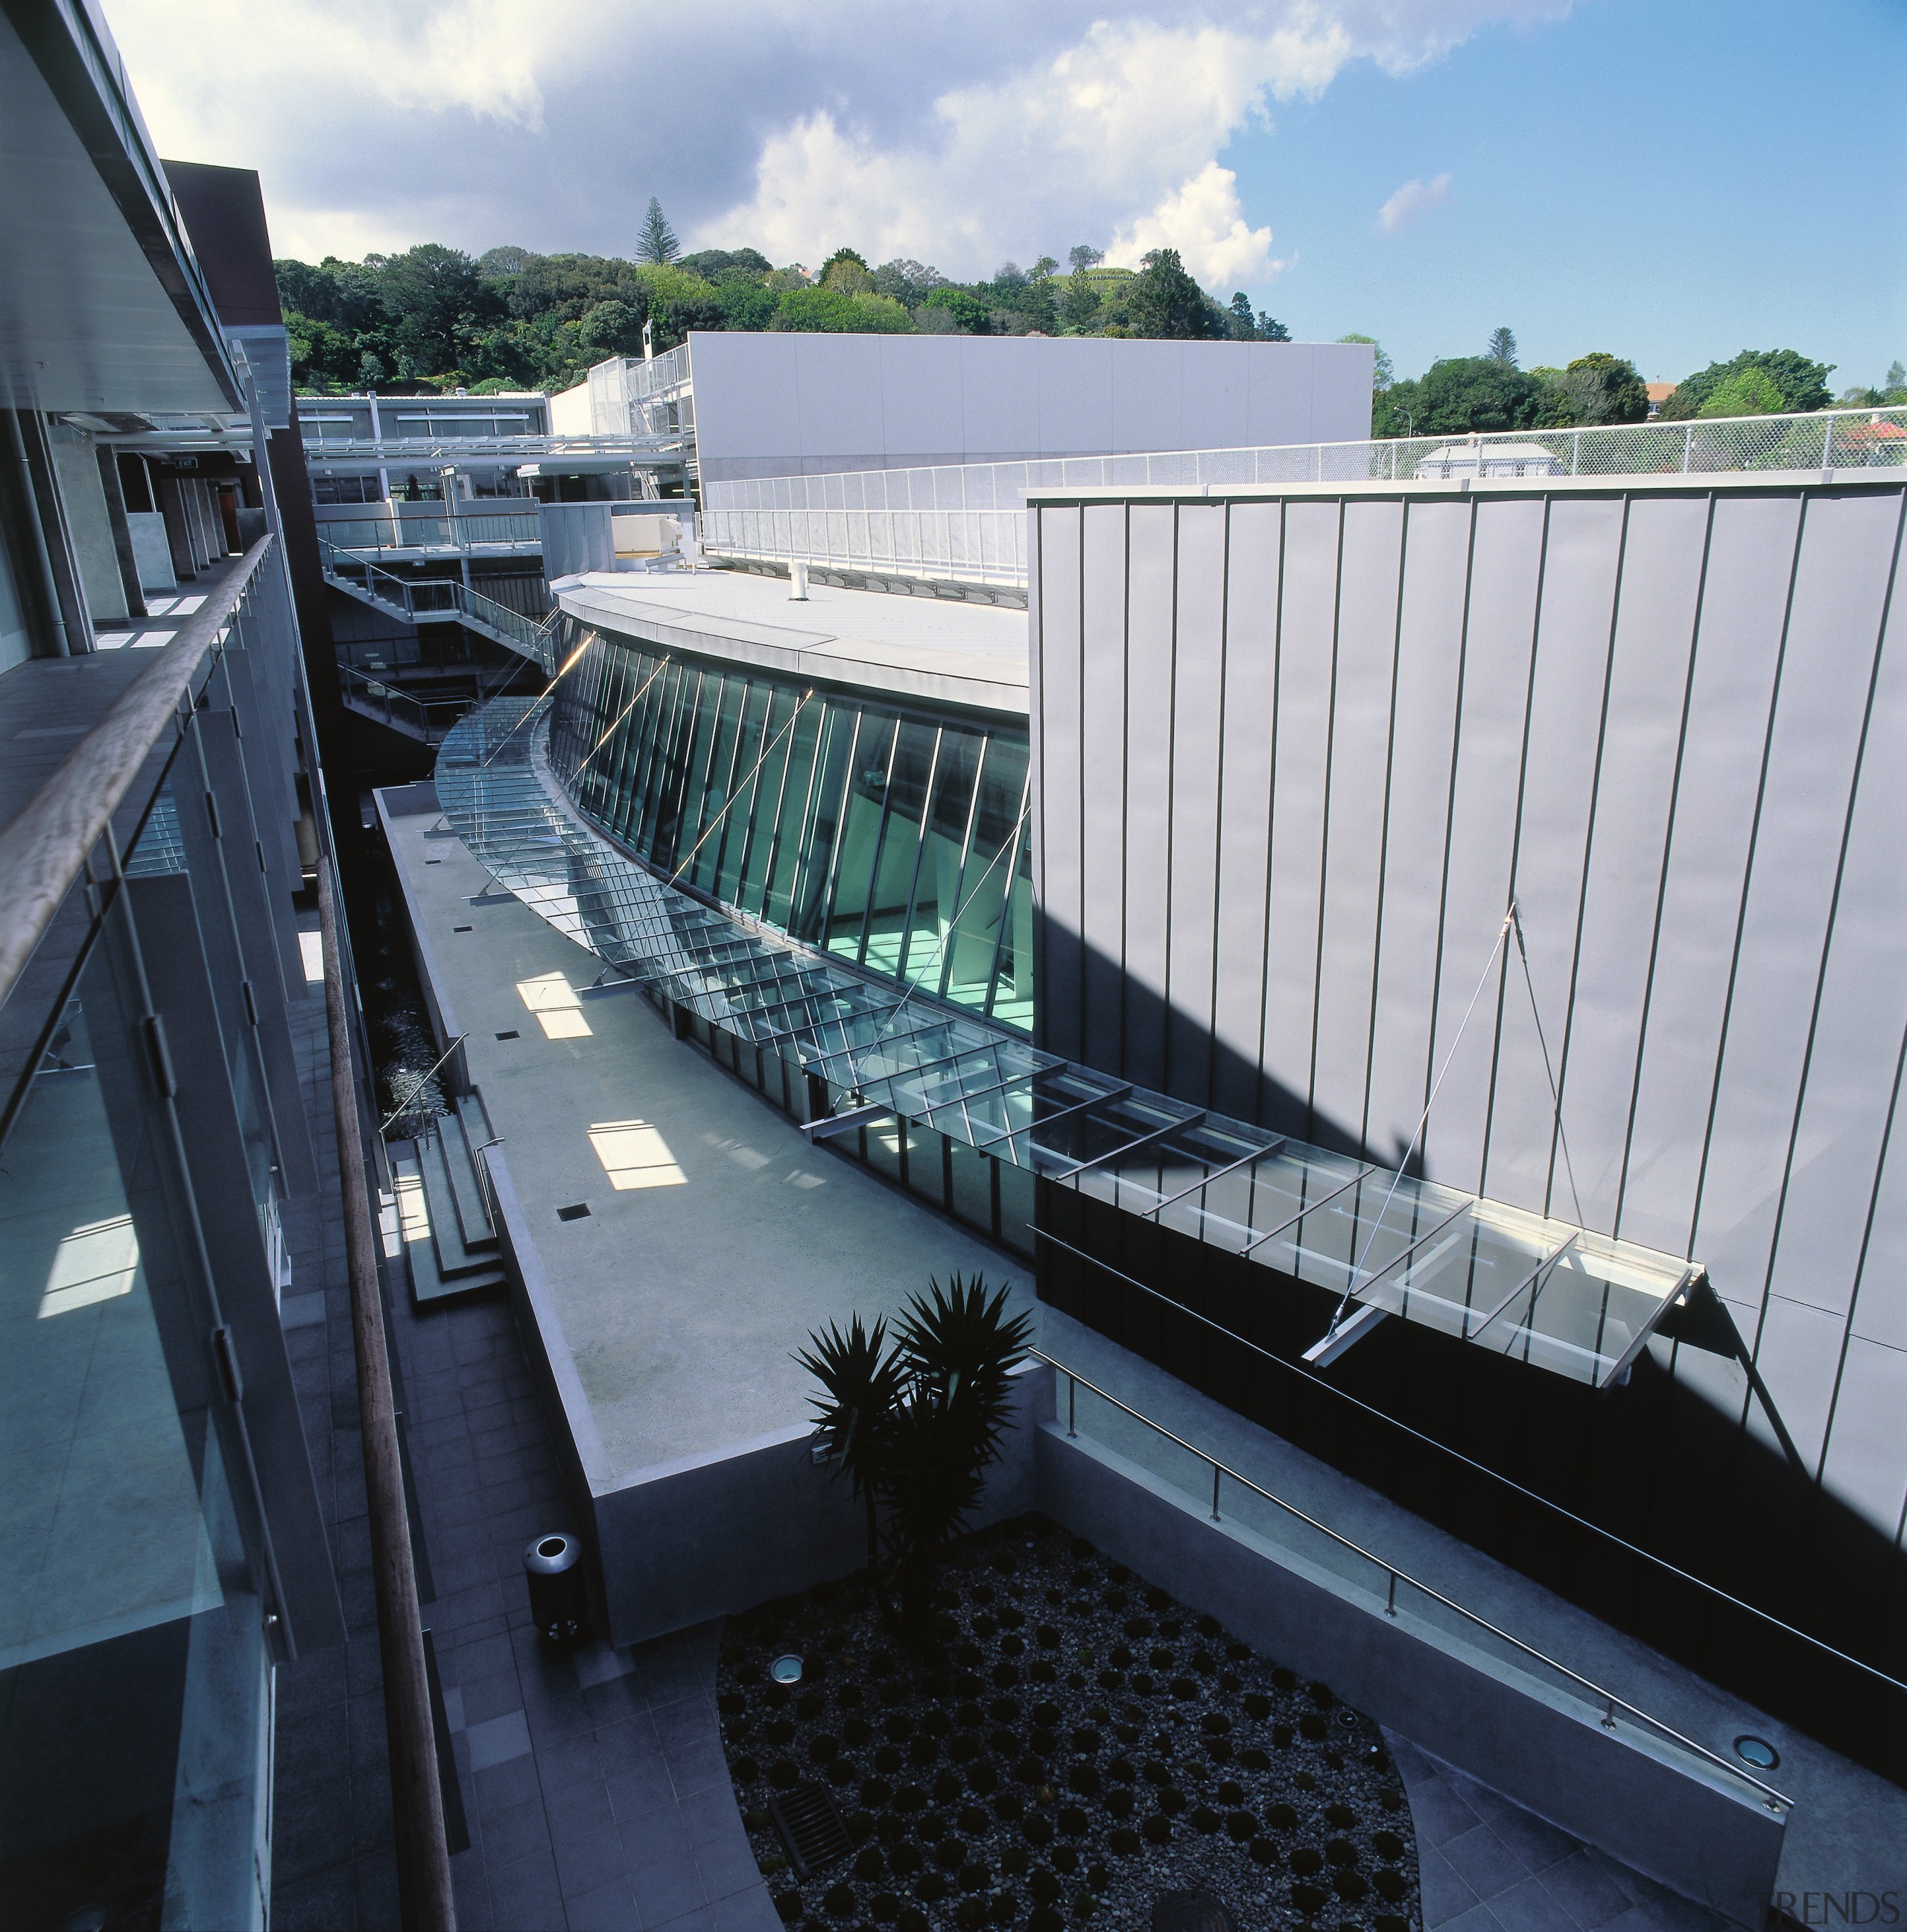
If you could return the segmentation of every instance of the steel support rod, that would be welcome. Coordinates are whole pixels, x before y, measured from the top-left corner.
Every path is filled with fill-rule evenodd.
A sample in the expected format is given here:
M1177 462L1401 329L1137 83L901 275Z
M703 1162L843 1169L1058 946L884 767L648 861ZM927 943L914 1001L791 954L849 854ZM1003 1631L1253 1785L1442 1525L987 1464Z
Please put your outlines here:
M328 854L317 868L332 1096L342 1192L365 1479L386 1718L401 1918L405 1932L455 1932L455 1912L415 1577L406 1513L375 1244L354 1083L338 926Z

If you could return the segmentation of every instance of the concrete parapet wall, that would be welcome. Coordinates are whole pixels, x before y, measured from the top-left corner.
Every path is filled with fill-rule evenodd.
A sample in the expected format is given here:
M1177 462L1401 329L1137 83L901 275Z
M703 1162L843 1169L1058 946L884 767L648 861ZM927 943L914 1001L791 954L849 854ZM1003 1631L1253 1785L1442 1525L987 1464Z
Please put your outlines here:
M865 1516L834 1464L814 1462L812 1429L802 1424L726 1450L637 1472L624 1486L596 1489L592 1502L613 1643L636 1643L850 1574L865 1563ZM1052 1376L1039 1364L1027 1364L1015 1378L1015 1414L985 1485L975 1527L1009 1520L1036 1507L1035 1437L1051 1409Z
M1048 1424L1036 1431L1037 1505L1049 1516L1222 1624L1239 1638L1306 1676L1326 1681L1344 1700L1576 1837L1739 1923L1756 1926L1774 1886L1786 1820L1693 1762L1684 1766L1631 1729L1605 1730L1592 1708L1405 1616L1387 1617L1381 1600L1229 1522L1213 1522L1186 1497L1114 1452Z

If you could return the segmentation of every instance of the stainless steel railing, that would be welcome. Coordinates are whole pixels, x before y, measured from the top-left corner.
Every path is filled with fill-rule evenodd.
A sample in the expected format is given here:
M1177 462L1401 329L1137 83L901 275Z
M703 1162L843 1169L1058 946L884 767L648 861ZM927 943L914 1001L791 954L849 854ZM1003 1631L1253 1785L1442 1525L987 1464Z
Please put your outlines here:
M1794 1800L1745 1769L1469 1609L1267 1489L1102 1388L1069 1366L1035 1347L1026 1352L1067 1378L1066 1433L1069 1439L1078 1437L1077 1394L1082 1387L1120 1412L1195 1456L1212 1472L1210 1521L1221 1522L1222 1484L1228 1480L1321 1534L1334 1546L1372 1566L1385 1579L1384 1616L1398 1618L1399 1586L1454 1616L1459 1622L1564 1680L1601 1711L1601 1727L1612 1732L1618 1728L1618 1714L1657 1740L1693 1755L1715 1771L1752 1790L1771 1812L1785 1813Z

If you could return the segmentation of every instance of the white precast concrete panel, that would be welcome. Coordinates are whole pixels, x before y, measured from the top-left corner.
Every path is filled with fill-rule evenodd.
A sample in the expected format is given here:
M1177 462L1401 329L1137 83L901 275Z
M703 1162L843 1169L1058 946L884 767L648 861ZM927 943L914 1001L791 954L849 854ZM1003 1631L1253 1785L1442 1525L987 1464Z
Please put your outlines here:
M1063 367L1045 352L1050 345L1021 338L956 338L961 356L962 410L958 447L970 460L1042 453L1040 398L1042 371L1063 380Z
M799 446L806 466L816 467L812 458L823 457L829 470L877 466L888 452L883 371L886 338L796 334L787 338L793 346L799 418Z
M1093 769L1081 810L1081 996L1073 1028L1082 1056L1099 1065L1114 1064L1123 1050L1120 983L1125 922L1126 826L1129 792L1124 755L1127 512L1122 505L1090 506L1084 512L1081 630L1081 760Z
M1041 357L1038 450L1042 455L1113 447L1113 391L1115 358L1123 345L1114 340L1089 338L1073 339L1066 344L1066 354Z
M881 386L884 392L886 438L883 448L884 464L932 464L948 448L949 426L961 420L964 338L942 335L914 340L895 338L877 338ZM883 500L889 506L905 507L905 500L889 494Z
M775 474L801 467L802 422L794 334L694 332L688 341L694 399L697 448L704 477Z

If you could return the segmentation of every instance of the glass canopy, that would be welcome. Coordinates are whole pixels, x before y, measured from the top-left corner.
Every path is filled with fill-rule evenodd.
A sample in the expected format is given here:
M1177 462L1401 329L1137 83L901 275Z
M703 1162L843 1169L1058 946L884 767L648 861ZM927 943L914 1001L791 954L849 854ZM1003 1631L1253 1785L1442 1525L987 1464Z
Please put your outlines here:
M1702 1276L1695 1264L1204 1112L1039 1051L1000 1026L843 964L679 891L591 828L568 802L548 764L547 700L498 699L466 716L443 743L436 770L436 790L450 824L502 885L583 946L715 1026L824 1080L847 1106L877 1107L1042 1178L1325 1291L1340 1300L1334 1330L1354 1311L1398 1317L1598 1388L1622 1377L1654 1328Z

